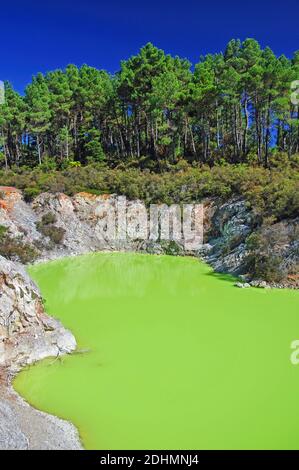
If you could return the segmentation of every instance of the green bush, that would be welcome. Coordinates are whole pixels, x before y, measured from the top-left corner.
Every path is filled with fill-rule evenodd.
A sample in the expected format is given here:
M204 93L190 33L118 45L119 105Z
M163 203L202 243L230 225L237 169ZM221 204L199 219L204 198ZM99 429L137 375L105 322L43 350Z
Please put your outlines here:
M36 187L29 187L24 189L24 198L26 202L31 202L35 197L39 195L41 191Z
M0 225L0 241L6 234L8 229L7 228L7 227Z
M65 230L63 228L55 226L56 225L47 225L40 228L39 227L40 232L44 235L50 238L50 239L53 243L58 244L62 243L65 234Z
M36 259L38 255L38 251L33 246L29 244L24 242L22 237L11 237L8 233L8 228L0 225L0 255L6 258L11 260L18 261L25 264L32 262Z
M269 255L265 256L260 253L256 252L249 255L247 260L248 264L249 271L251 271L254 279L261 279L265 280L269 282L279 282L285 277L286 273L280 268L282 260L281 256Z
M266 217L273 216L278 220L299 215L299 166L295 164L299 158L295 155L288 165L284 165L284 155L278 154L273 157L273 169L249 166L244 164L234 165L219 165L211 168L207 166L192 166L181 160L175 165L167 164L167 171L160 173L153 172L148 169L143 170L125 167L112 169L101 163L94 163L79 167L70 166L60 171L54 169L45 171L38 167L33 170L16 168L5 172L0 170L0 185L14 186L24 191L25 200L30 201L41 192L61 192L70 195L83 191L90 192L94 194L113 193L125 195L130 199L142 199L146 204L157 203L188 203L201 201L205 197L219 198L224 201L233 196L243 196L254 211L258 219L262 220Z
M164 252L167 255L178 256L183 254L183 250L181 246L175 241L174 240L168 241L165 240L164 242L163 240L160 242Z
M274 246L277 241L276 235L279 236L278 234L274 234L269 231L261 230L262 231L253 233L246 239L246 247L249 252L246 260L248 272L252 274L255 279L263 279L269 282L279 282L285 277L286 273L281 268L281 264L283 260L280 256L274 254Z
M53 213L49 212L45 214L42 217L41 221L42 225L46 225L53 224L56 222L56 215Z
M56 221L56 217L54 213L48 212L42 216L41 220L36 223L37 230L45 236L49 238L54 244L58 244L62 243L65 234L65 230L61 227L58 227L54 225Z

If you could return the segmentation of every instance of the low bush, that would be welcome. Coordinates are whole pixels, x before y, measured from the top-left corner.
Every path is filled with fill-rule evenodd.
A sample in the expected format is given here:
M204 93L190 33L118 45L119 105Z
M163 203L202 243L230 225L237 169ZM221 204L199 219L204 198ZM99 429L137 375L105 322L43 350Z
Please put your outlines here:
M65 234L65 230L61 227L58 227L54 225L56 221L56 217L54 213L49 212L45 214L44 214L39 222L36 223L37 230L45 236L49 238L55 244L61 244L63 240Z
M42 216L41 222L38 223L38 225L43 225L43 226L56 223L57 218L56 220L56 215L54 213L48 212Z
M259 232L252 233L246 240L246 247L249 253L246 260L248 272L252 274L255 279L263 279L269 282L280 282L287 274L281 267L283 259L279 254L274 254L274 246L278 241L276 237L279 234L274 234L269 231L261 229Z
M28 187L30 188L25 188L23 192L24 194L24 198L26 202L31 202L35 197L39 195L41 191L36 187Z
M13 237L8 233L8 229L5 227L0 225L0 255L6 258L14 261L18 261L25 264L33 262L38 256L38 252L35 247L25 242L22 237Z
M24 191L25 201L30 201L41 192L63 192L70 196L82 191L98 194L113 193L124 195L129 199L142 199L147 205L160 203L173 204L200 202L207 197L216 198L223 202L234 196L244 198L253 212L257 231L266 224L271 225L284 219L299 217L299 156L295 155L287 164L284 154L276 154L270 169L242 164L234 165L216 165L211 168L204 165L189 165L184 161L174 165L167 164L164 171L160 173L150 171L149 167L143 170L125 165L118 168L108 168L104 163L94 163L79 167L69 166L59 171L52 165L31 170L27 168L16 168L6 171L0 171L0 185L16 187ZM277 240L270 243L271 249L267 250L265 241L269 235L263 230L259 234L261 243L257 249L251 248L248 260L251 270L259 275L263 272L269 278L273 277L271 265L274 269L279 260L273 259L271 251ZM65 230L55 225L56 218L46 214L37 225L38 230L56 244L62 243ZM232 237L224 248L228 253L241 241ZM294 232L293 238L298 240L298 233Z
M102 164L92 164L80 167L72 167L59 171L54 169L45 171L37 167L33 170L23 169L5 171L0 171L0 185L14 186L24 191L25 200L30 201L41 192L62 192L71 195L81 191L90 192L94 194L113 193L125 195L130 199L142 199L146 204L157 203L184 203L197 202L206 197L216 197L225 200L232 196L243 196L261 220L265 217L274 216L276 220L299 215L299 172L298 167L293 168L289 165L284 167L275 167L271 170L259 167L253 167L245 165L227 165L210 167L204 166L193 167L184 161L184 165L174 165L169 167L168 171L157 173L136 168L116 169L110 169Z

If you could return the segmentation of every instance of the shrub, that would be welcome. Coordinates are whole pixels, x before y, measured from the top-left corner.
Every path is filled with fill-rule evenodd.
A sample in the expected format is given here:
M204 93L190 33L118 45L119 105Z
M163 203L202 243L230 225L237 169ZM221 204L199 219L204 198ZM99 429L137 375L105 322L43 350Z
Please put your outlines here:
M183 250L181 246L175 241L174 240L166 241L163 240L160 242L164 252L167 255L178 256L183 254Z
M50 212L49 212L45 214L44 214L39 222L36 223L37 230L45 236L47 236L53 243L58 244L62 243L65 234L65 230L61 227L58 227L54 225L57 219L56 220L56 215Z
M56 215L53 213L49 212L45 214L42 217L41 221L42 225L46 225L53 224L56 222Z
M38 252L31 244L25 243L22 237L11 237L8 233L8 228L0 225L0 255L8 259L15 261L19 261L25 264L32 262L37 258Z
M0 225L0 240L6 235L8 228L4 226Z
M246 261L248 271L252 274L254 278L261 279L271 282L279 282L287 275L281 267L283 259L278 254L274 254L274 247L278 240L276 238L276 234L270 231L262 230L261 231L252 233L246 240L246 247L249 252Z
M142 170L132 167L126 167L110 169L103 163L94 163L79 167L70 166L60 171L54 169L45 171L40 168L32 170L17 168L5 172L0 170L0 184L16 187L24 191L25 199L29 202L42 191L61 192L71 195L81 191L88 191L98 194L110 192L125 195L131 199L139 198L147 204L154 203L187 203L199 201L205 197L216 197L225 200L234 195L244 197L260 219L273 215L278 220L288 217L293 217L299 214L299 175L296 157L289 165L275 166L275 160L283 160L283 155L278 155L273 158L273 166L271 170L259 167L251 167L244 164L215 166L211 168L207 166L190 166L184 161L179 160L176 165L167 165L166 171L159 173L154 173L148 169Z
M249 255L247 260L249 269L253 274L254 279L261 279L265 280L269 282L280 282L284 278L286 274L281 268L282 258L279 256L274 255L270 255L270 254L266 256L256 252Z
M63 228L55 226L56 225L45 225L47 226L42 226L39 230L42 234L50 238L50 239L53 243L58 244L62 243L65 234L65 230Z
M24 198L26 202L30 202L37 196L42 192L36 187L29 187L24 189Z

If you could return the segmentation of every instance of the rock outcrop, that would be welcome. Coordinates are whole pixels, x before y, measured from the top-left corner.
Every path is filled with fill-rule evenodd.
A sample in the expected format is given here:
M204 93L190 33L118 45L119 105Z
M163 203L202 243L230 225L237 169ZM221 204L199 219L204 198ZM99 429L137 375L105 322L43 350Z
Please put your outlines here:
M253 231L254 219L253 215L243 199L233 199L223 204L218 204L214 201L214 211L210 212L208 233L206 234L207 242L197 254L202 257L217 271L235 274L237 275L244 272L247 252L245 243L247 236Z
M41 296L37 287L30 278L22 266L0 257L0 367L6 367L12 370L17 370L21 367L49 356L57 356L61 354L68 353L76 348L76 341L72 334L63 327L59 321L50 317L45 313Z
M6 226L11 236L21 238L28 246L32 246L39 251L39 259L44 260L102 250L142 251L157 254L184 254L184 247L179 242L178 244L148 240L126 239L112 241L97 230L104 212L98 208L108 204L112 207L116 207L118 198L114 195L94 195L86 193L79 193L71 197L61 193L54 194L46 193L41 194L30 204L25 203L20 191L9 188L4 194L0 211L0 225ZM204 231L205 243L195 254L211 264L216 271L230 273L237 275L247 274L247 258L248 252L246 242L247 238L256 228L257 223L255 215L242 198L234 198L222 204L219 200L208 199L203 201L204 209ZM270 251L280 259L278 268L284 275L284 285L297 286L298 282L299 248L299 219L287 220L269 225L263 229L265 237L272 243ZM50 238L39 231L37 227L42 217L50 213L55 219L55 226L64 232L62 243L53 243ZM128 201L128 207L137 201ZM117 225L117 229L123 230L121 226Z
M238 276L244 281L248 280L253 287L299 288L299 218L284 220L257 228L257 217L242 198L234 198L223 204L214 203L209 212L209 224L206 231L206 242L197 254L211 265L217 272L230 273ZM281 276L281 280L277 281L267 282L263 279L253 279L248 272L248 257L250 253L247 247L247 238L257 230L263 242L258 256L267 258L274 257L276 262L274 268Z
M79 193L72 197L59 193L55 194L45 193L41 194L30 204L25 203L20 192L11 190L5 194L3 202L6 206L0 213L0 225L6 226L11 237L21 237L24 244L34 247L39 250L39 260L53 259L65 256L71 256L96 251L110 250L131 251L143 251L151 253L170 253L174 251L178 254L183 253L180 246L173 250L173 244L165 242L154 242L149 240L131 239L122 238L111 240L100 228L106 205L115 209L119 198L115 195L94 195L86 193ZM53 243L50 238L46 236L37 229L38 224L46 214L51 214L55 220L55 227L61 229L64 234L62 242L57 244ZM116 220L116 227L117 231L123 232L122 221ZM127 211L139 201L127 201Z
M12 388L11 381L15 374L21 367L49 356L56 356L73 351L76 347L76 342L74 336L62 326L60 322L50 317L45 313L41 296L37 287L30 278L22 266L0 257L0 449L82 449L77 431L73 425L57 418L35 410L18 396Z
M82 446L76 428L70 423L58 418L39 411L34 409L21 398L17 394L11 387L9 377L7 377L7 369L0 371L1 382L0 385L0 450L81 450Z

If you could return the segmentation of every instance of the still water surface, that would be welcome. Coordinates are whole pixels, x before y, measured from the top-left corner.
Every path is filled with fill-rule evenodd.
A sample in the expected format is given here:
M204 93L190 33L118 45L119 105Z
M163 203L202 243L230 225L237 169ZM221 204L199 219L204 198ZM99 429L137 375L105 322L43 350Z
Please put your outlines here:
M290 343L299 337L299 291L281 290L237 289L233 285L234 280L228 276L214 274L209 267L195 259L122 253L100 253L41 264L30 268L30 273L40 287L45 299L48 313L60 319L76 336L79 348L88 349L88 353L71 355L58 360L48 359L21 372L13 385L31 404L40 409L72 421L78 427L85 447L93 449L135 449L292 448L299 449L299 368L290 363Z

